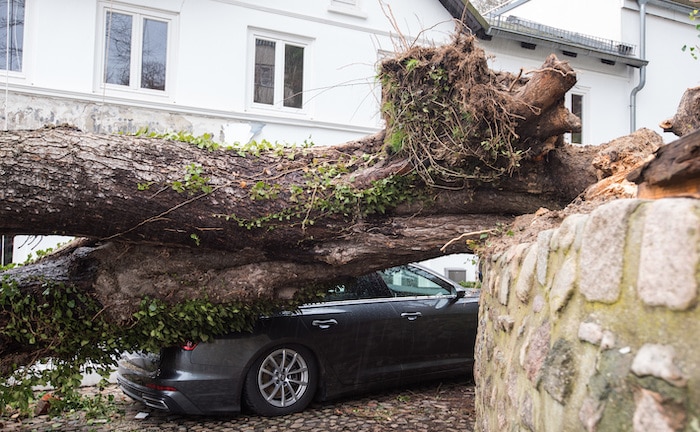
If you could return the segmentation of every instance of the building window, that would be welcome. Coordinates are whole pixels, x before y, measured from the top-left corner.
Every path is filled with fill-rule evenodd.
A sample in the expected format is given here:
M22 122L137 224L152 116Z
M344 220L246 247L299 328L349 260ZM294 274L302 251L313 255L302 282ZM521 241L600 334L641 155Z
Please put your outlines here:
M571 106L570 111L580 119L582 126L584 121L583 114L583 95L577 94L570 94L570 104ZM571 143L576 144L582 144L583 140L582 131L580 132L575 132L571 134Z
M328 11L331 12L354 17L366 19L367 17L367 13L363 11L360 4L360 0L330 0L330 3L328 7Z
M168 49L171 21L168 17L158 16L143 13L137 10L116 10L105 5L104 40L103 84L113 85L136 89L146 89L162 91L166 89L167 79Z
M0 266L4 266L8 265L13 262L13 236L4 235L0 235Z
M467 281L467 271L462 269L447 269L446 267L445 272L446 270L446 276L451 280L458 283Z
M304 79L304 71L306 48L304 44L277 39L255 36L253 99L253 103L267 105L301 109L303 105Z
M24 22L25 0L1 0L0 3L0 68L9 71L22 71L22 63L24 35Z

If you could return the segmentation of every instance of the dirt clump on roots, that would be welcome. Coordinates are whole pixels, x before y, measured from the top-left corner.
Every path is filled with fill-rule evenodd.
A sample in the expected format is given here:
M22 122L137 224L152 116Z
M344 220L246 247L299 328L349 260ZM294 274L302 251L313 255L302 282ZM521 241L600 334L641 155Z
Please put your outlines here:
M387 152L407 156L416 171L427 184L432 186L463 185L470 180L492 181L515 170L524 153L513 146L518 137L515 131L518 119L514 115L513 99L508 93L516 86L520 86L527 80L508 73L494 72L489 69L485 53L476 43L474 36L457 33L450 44L437 47L415 46L396 56L381 63L379 77L382 84L382 111L387 127L385 146Z

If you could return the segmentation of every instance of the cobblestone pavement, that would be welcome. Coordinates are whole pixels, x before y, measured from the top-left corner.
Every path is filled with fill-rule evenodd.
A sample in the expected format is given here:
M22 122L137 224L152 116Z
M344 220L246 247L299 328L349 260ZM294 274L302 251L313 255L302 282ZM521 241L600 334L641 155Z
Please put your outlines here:
M52 418L46 415L25 419L0 419L0 431L130 431L147 432L164 431L168 432L205 431L275 432L279 431L332 432L348 431L357 432L406 431L454 432L472 432L474 424L474 386L472 382L462 381L451 381L393 390L323 403L314 403L303 412L287 416L268 418L245 414L235 414L223 417L178 416L151 409L124 396L116 386L112 385L103 390L102 395L114 395L116 412L105 418L88 419L84 412L74 412L60 418ZM136 419L139 414L148 416L142 419Z

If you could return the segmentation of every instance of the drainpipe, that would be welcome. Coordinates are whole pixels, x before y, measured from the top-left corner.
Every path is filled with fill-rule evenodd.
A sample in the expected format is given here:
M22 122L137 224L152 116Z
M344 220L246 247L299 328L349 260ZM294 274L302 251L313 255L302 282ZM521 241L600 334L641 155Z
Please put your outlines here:
M637 106L636 99L637 93L643 89L646 83L646 65L640 66L639 83L632 91L630 97L630 133L633 133L636 129L636 110ZM649 0L637 0L640 10L640 58L645 60L646 52L646 5Z

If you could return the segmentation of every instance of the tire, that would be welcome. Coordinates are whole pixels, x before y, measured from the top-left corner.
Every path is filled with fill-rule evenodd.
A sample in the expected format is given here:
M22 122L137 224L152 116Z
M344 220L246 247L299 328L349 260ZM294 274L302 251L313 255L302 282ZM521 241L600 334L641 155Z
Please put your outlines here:
M246 376L244 391L245 403L251 410L260 415L267 416L276 416L299 412L306 408L313 399L318 383L318 368L313 354L306 348L299 346L281 346L266 352L255 361Z

